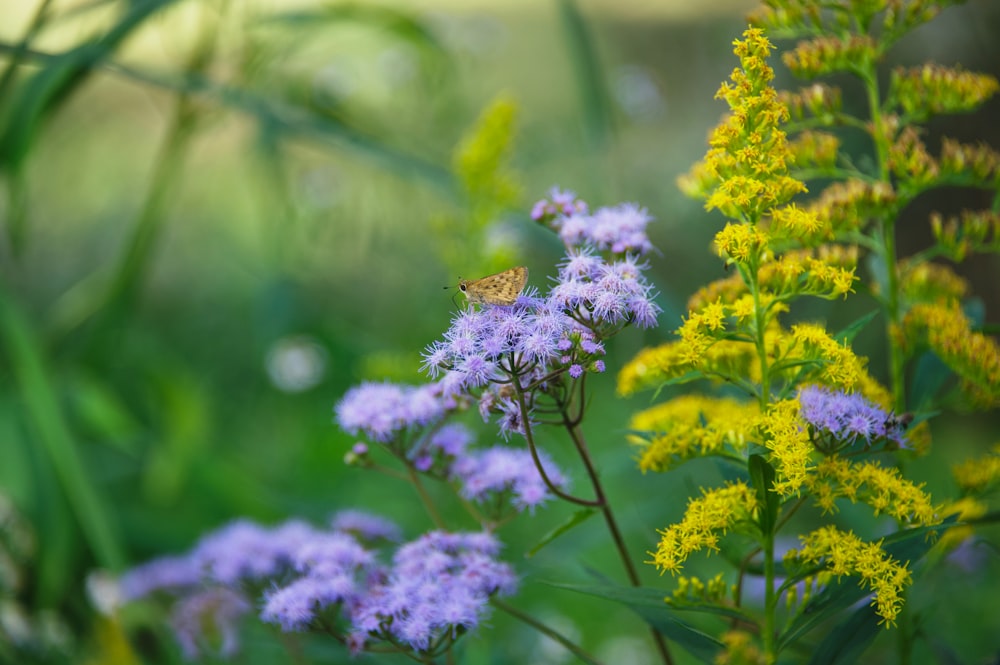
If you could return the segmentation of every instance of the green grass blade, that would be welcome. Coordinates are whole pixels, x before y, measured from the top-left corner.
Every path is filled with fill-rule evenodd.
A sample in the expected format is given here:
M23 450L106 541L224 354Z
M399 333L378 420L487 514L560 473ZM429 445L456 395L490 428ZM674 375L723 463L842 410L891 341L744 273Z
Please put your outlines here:
M114 570L120 569L124 561L118 537L112 520L87 473L77 447L58 402L56 391L43 357L43 353L30 326L8 294L0 290L0 331L24 404L26 419L34 427L83 533L100 566Z

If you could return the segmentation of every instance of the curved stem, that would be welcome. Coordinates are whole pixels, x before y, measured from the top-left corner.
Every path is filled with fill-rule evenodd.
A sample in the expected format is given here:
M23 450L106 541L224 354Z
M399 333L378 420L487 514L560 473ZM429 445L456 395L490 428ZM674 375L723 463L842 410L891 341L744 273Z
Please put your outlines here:
M564 410L565 426L575 446L588 474L597 499L597 504L603 515L610 534L624 566L631 585L637 587L641 586L641 581L632 559L629 553L610 504L607 500L598 474L594 466L585 440L576 423ZM655 628L651 628L651 633L661 657L662 661L668 665L672 665L673 661L663 636ZM583 399L582 391L579 399Z
M441 529L445 529L445 523L437 511L420 478L412 466L407 465L407 472L411 483L416 490L426 510L437 528Z
M547 488L556 496L573 504L591 507L602 507L603 500L599 498L595 500L588 500L568 494L554 485L546 471L538 453L529 419L529 415L524 396L524 390L520 385L519 379L515 376L512 382L517 399L526 441L534 463Z

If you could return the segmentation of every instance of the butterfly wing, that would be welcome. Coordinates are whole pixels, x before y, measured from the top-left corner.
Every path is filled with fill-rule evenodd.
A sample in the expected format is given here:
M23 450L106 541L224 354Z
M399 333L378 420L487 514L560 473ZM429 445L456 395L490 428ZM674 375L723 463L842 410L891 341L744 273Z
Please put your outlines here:
M526 267L518 266L499 273L482 278L478 280L466 282L464 290L469 299L470 303L483 303L495 305L512 305L517 299L527 282L528 272Z

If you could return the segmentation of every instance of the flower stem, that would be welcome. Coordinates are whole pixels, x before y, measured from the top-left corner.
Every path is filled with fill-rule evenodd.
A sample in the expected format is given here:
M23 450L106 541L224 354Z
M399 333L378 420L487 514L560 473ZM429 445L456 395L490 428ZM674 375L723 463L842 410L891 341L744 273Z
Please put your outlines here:
M629 553L610 504L607 500L599 477L593 463L585 440L575 421L570 418L564 405L563 412L565 426L575 446L588 474L597 500L597 506L601 511L632 586L641 587L641 581L632 559ZM651 633L662 660L666 665L671 665L673 661L663 636L656 629L651 627Z
M418 494L426 510L437 528L441 529L445 529L445 523L438 512L421 481L420 477L412 466L408 465L406 466L410 482L414 487Z

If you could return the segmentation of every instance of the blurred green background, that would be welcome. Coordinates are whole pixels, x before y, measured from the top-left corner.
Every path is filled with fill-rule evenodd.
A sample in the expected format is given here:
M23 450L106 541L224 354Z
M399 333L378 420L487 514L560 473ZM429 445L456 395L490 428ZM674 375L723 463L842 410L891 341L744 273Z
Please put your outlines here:
M681 515L686 496L719 470L697 465L671 476L639 475L622 436L630 411L648 405L648 395L625 401L613 397L614 373L640 347L666 339L695 288L724 274L708 246L721 221L679 195L673 180L704 154L706 135L725 109L712 95L736 64L730 51L753 1L617 1L340 3L218 0L27 0L0 5L0 344L0 489L7 544L18 576L4 579L5 608L17 606L37 638L53 615L52 639L21 650L4 645L0 658L111 662L116 637L103 630L85 593L87 574L186 549L204 532L240 515L271 523L296 515L320 522L339 508L362 508L394 517L411 537L431 527L407 488L342 464L353 439L332 425L332 406L350 386L368 378L419 382L419 352L444 332L455 306L443 287L523 261L540 289L554 273L561 246L528 219L529 206L555 184L572 189L594 207L636 200L655 216L653 274L665 313L657 331L629 331L609 345L608 374L594 382L595 396L585 428L637 557L655 546L655 530ZM595 520L525 561L522 554L572 509L556 506L501 532L526 587L517 604L563 627L609 661L651 662L644 629L627 610L531 583L573 578L584 564L621 579L604 531ZM994 2L979 0L954 8L901 44L893 58L908 65L934 60L997 73L1000 14ZM468 662L510 662L503 654L559 663L566 657L502 615L466 645ZM932 463L914 465L932 491L950 491L946 464L982 450L996 438L995 420L965 416L935 425L950 446ZM996 101L974 119L942 119L929 132L999 144ZM998 262L976 259L964 267L993 321L1000 307ZM810 303L801 316L843 325L871 307L861 296L847 304ZM257 629L240 659L244 662L279 662L278 643ZM148 628L137 647L146 661L177 659L169 640ZM930 236L920 210L901 229L903 253L924 246ZM881 376L879 334L860 338ZM571 466L567 443L550 435L546 449ZM455 167L478 154L479 180ZM673 588L647 565L646 582ZM489 445L497 434L468 417ZM584 473L569 466L581 492ZM495 133L480 123L484 109Z

